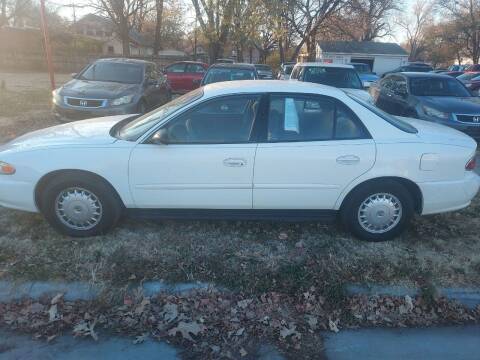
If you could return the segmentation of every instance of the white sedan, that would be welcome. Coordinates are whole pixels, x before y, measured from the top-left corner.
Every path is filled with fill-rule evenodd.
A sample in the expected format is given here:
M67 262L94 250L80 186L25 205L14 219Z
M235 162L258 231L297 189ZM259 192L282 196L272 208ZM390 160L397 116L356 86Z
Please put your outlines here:
M0 205L32 212L40 211L55 228L70 236L91 236L104 233L113 227L124 212L143 216L205 218L266 219L315 219L338 214L346 226L359 238L376 241L391 239L402 232L414 214L431 214L461 209L468 206L480 187L480 178L473 172L476 141L451 128L420 120L395 118L341 90L312 83L273 81L217 82L193 91L143 116L115 116L70 123L30 133L0 147Z

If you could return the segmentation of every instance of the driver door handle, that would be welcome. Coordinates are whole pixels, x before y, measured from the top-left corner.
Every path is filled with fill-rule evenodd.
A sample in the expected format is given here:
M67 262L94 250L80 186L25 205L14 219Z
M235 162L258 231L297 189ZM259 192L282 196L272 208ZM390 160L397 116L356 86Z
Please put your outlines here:
M224 160L223 161L224 166L233 167L242 167L246 165L247 163L248 162L244 159L240 158L228 158Z

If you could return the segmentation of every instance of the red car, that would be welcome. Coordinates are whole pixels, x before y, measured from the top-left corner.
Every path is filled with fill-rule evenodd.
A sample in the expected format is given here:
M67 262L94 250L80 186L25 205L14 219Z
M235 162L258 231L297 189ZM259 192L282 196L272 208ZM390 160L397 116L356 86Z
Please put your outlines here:
M201 81L209 65L201 62L185 61L169 64L164 70L164 72L168 79L173 93L183 94L199 87Z

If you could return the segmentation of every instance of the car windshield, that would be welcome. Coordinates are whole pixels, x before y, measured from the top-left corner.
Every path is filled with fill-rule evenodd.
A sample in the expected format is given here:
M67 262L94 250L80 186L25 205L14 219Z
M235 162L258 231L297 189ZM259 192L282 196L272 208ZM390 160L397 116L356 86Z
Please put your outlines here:
M250 80L255 79L255 73L252 69L236 68L211 68L207 73L203 82L203 85L205 85L218 82L240 80Z
M455 97L470 97L471 95L461 82L455 79L445 78L414 78L410 80L410 86L411 94L417 96L432 96Z
M77 77L82 80L95 81L116 82L132 84L140 84L143 80L143 66L139 64L129 64L114 62L110 62L101 61L92 64Z
M273 70L269 67L271 66L261 64L257 64L254 66L258 69L257 70L266 71L270 71Z
M407 122L391 115L383 111L377 107L351 94L346 94L355 101L369 110L381 118L397 128L405 132L409 133L414 134L418 133L418 130L413 126Z
M358 73L371 73L371 70L368 64L352 64L352 65Z
M183 107L199 99L203 96L203 89L200 88L190 92L169 102L153 111L131 121L121 127L118 132L118 137L124 140L131 141L136 141L144 134L156 124Z
M327 85L339 88L343 88L362 89L362 84L355 70L351 68L322 67L321 67L317 66L313 67L307 67L305 70L304 81Z
M466 73L457 77L457 79L462 81L466 81L479 77L480 75L479 73Z
M284 73L288 75L290 75L293 69L294 65L285 65L284 68Z

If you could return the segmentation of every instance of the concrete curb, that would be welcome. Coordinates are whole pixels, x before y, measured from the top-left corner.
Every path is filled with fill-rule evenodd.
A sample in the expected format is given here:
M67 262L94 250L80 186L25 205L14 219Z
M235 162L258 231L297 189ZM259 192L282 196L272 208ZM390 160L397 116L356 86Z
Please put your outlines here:
M420 289L400 286L361 285L357 284L351 284L346 286L346 291L348 295L365 295L372 296L377 295L400 296L404 296L408 295L412 297L420 294L421 293ZM445 297L450 300L459 302L470 309L474 309L480 305L480 289L466 288L436 288L437 293L441 296Z
M0 281L0 302L7 302L20 300L26 298L38 299L45 295L53 296L59 293L64 293L64 299L68 301L83 300L88 301L96 299L101 294L101 289L88 283L80 282L74 282L70 283L62 282L42 282L44 281L19 283L4 281ZM206 290L215 287L211 284L207 283L187 283L169 284L159 281L150 281L140 285L144 295L149 297L154 296L160 293L170 293L175 294L182 293L194 290ZM130 290L137 290L138 286L131 286Z

